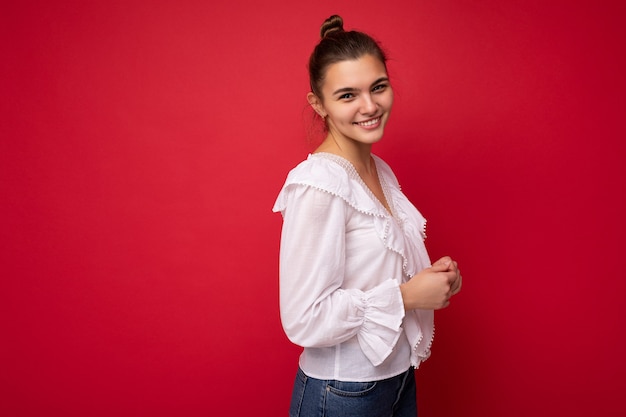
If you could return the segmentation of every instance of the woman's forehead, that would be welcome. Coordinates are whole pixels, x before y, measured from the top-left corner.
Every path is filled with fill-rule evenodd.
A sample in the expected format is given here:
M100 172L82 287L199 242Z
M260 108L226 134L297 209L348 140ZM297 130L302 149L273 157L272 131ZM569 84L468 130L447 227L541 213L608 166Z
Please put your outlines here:
M368 87L377 80L387 77L385 65L378 59L368 54L354 60L346 60L335 63L328 67L324 81L324 89L334 89L338 87L350 87L357 88Z

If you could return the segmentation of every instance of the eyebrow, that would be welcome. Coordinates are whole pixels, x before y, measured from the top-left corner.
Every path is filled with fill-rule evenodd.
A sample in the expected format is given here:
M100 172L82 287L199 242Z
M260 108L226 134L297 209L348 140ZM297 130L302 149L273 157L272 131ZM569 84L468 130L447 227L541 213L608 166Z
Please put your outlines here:
M345 87L337 90L332 93L333 96L339 94L360 91L360 89L352 87ZM380 77L370 85L372 87L382 82L388 82L390 78L386 77Z

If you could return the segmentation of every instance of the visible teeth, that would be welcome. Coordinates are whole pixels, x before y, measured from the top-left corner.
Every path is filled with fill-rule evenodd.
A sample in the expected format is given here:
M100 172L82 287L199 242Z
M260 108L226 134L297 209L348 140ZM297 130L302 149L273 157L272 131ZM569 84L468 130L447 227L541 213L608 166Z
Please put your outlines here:
M369 121L363 122L359 122L358 124L362 126L371 126L377 123L378 123L379 119L380 118L376 118Z

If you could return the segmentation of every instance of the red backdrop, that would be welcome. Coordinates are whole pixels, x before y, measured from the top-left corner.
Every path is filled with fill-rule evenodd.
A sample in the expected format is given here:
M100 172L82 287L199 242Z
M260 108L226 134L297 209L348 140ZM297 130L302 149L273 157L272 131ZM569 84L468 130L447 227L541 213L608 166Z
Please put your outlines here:
M625 101L624 6L611 1L397 1L215 1L14 2L3 7L0 29L2 34L0 154L1 372L0 414L7 416L115 416L285 415L299 349L288 342L280 327L277 304L277 258L281 218L270 211L287 171L306 156L310 115L306 108L306 62L323 19L336 12L344 16L347 27L366 30L380 39L388 51L397 104L386 137L374 150L393 165L405 191L429 220L428 248L434 258L450 253L461 262L465 288L448 309L438 313L433 357L417 372L421 416L624 415L625 363L623 255L625 251Z

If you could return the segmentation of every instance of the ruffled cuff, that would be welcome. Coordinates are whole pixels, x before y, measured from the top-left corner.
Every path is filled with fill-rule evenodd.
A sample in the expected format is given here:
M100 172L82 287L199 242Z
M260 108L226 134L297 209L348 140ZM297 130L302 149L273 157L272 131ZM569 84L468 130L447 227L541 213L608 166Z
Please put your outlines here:
M415 368L419 367L420 363L429 358L431 346L434 338L434 310L411 310L407 315L404 327L408 342L412 348L411 363Z
M362 351L374 366L380 365L390 354L395 346L401 334L401 327L405 312L402 298L397 281L391 279L364 293L361 307L364 313L362 326L357 336Z

